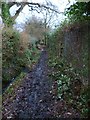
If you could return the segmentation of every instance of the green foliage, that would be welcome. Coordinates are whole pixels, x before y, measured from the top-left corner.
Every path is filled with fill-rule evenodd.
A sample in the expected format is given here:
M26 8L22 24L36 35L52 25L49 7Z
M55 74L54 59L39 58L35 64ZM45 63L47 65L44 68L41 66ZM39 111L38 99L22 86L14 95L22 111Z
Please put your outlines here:
M79 69L76 67L77 61L73 60L72 62L65 59L64 55L62 55L62 57L58 54L61 46L60 47L60 43L63 43L63 47L64 45L64 38L63 40L65 34L62 31L66 28L64 27L68 27L67 23L64 21L60 27L61 28L59 28L51 34L47 35L47 38L49 57L48 63L51 68L52 73L49 73L50 78L53 80L57 81L58 90L57 97L66 101L67 105L71 106L76 109L77 109L79 113L80 111L81 117L87 117L88 113L88 106L87 102L89 99L89 90L87 84L85 82L87 81L86 79L88 78L88 51L87 43L87 39L85 39L84 43L85 43L82 49L82 61L83 66L82 69ZM83 84L83 81L82 79L86 80L84 82L85 84Z
M13 22L10 15L9 8L8 4L4 2L2 2L2 18L5 25L9 26L13 24Z
M11 28L7 28L5 27L2 32L2 40L3 44L2 48L3 46L3 51L2 56L3 54L2 65L2 74L3 82L6 83L14 77L16 77L21 71L23 67L27 67L31 68L32 64L34 64L38 59L39 55L39 51L33 46L29 49L28 47L23 50L23 48L21 51L20 44L20 37L19 33Z
M88 105L87 101L89 101L90 97L89 95L88 82L88 42L89 34L87 34L88 31L82 32L84 31L83 28L84 24L89 22L90 20L90 12L89 5L90 7L90 2L86 3L87 2L76 2L76 3L72 5L68 8L66 9L65 14L67 17L53 33L47 35L47 43L49 55L49 61L48 63L51 68L52 73L49 73L50 78L53 80L57 81L58 90L57 97L66 101L67 105L71 106L77 110L81 115L81 117L87 117L88 113ZM67 47L65 43L65 41L66 39L69 45L69 46L67 50L68 51L72 50L70 45L72 45L76 44L77 46L81 46L81 48L77 48L79 52L75 51L77 49L73 49L73 51L71 51L71 55L70 57L70 52L66 52L64 47ZM62 46L63 46L63 51L61 51ZM78 37L78 44L76 41ZM71 44L68 42L72 42ZM89 26L88 29L89 30ZM76 34L77 32L77 36Z
M13 75L18 72L18 71L17 66L18 68L17 64L15 64L17 61L17 56L19 49L19 34L11 28L4 28L2 34L2 41L3 45L2 48L3 52L2 53L3 57L2 62L2 69L3 67L2 75L4 76L2 76L4 80L7 80L12 78L12 76L15 77ZM17 72L15 72L16 70Z
M58 60L58 59L54 61L53 60L49 58L49 66L52 67L53 71L50 73L49 74L50 78L53 78L51 79L57 81L58 89L57 97L66 101L67 105L71 106L78 110L81 114L81 117L87 117L88 113L88 106L87 102L90 98L89 97L89 91L88 87L86 87L83 85L81 80L80 77L81 74L78 73L78 69L77 71L76 69L72 67L72 64L70 64L63 59L62 60Z
M18 87L19 89L19 86L24 78L27 74L23 72L22 71L18 77L17 76L14 82L10 84L10 85L3 94L3 100L4 102L7 98L7 96L13 96L9 99L13 99L16 95L15 89L16 90Z
M90 6L90 2L76 2L76 3L72 5L68 8L65 10L65 14L69 19L69 21L75 23L73 22L79 21L77 22L81 21L84 22L82 21L86 21L90 20L90 16L88 15L90 15L90 11L89 6Z
M40 53L38 49L34 46L32 46L31 49L26 49L24 55L25 53L25 59L26 57L25 63L26 61L26 67L27 65L30 69L32 65L36 63L39 58Z
M78 103L78 104L81 108L82 105L82 109L80 109L82 114L82 117L87 117L88 113L89 111L90 113L90 110L88 104L90 101L90 87L88 86L89 87L84 87L84 88L81 92L80 99Z

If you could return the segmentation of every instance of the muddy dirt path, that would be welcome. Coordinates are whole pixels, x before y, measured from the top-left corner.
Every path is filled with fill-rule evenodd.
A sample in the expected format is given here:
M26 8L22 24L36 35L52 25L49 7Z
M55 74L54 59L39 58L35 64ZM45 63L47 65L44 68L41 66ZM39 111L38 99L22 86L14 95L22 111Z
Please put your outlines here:
M27 77L24 81L20 87L17 92L17 95L14 101L11 103L9 105L9 103L5 106L4 104L5 110L3 112L3 117L6 118L18 118L22 119L35 118L50 118L54 116L51 114L51 110L53 105L53 96L51 92L52 86L52 81L50 80L49 79L47 75L48 71L47 60L47 53L46 51L42 51L40 59L38 63L34 69L29 73Z
M12 96L14 95L7 97L7 98L3 104L3 109L4 107L2 114L3 112L3 119L7 120L8 119L22 120L39 119L39 118L43 119L48 118L77 118L79 117L79 113L73 107L69 105L67 105L66 101L58 99L57 98L57 84L56 82L49 79L48 74L49 69L47 65L47 61L48 57L46 50L42 51L41 56L38 63L34 68L27 76L22 82L22 83L19 88L15 91L16 95L16 96L12 101Z

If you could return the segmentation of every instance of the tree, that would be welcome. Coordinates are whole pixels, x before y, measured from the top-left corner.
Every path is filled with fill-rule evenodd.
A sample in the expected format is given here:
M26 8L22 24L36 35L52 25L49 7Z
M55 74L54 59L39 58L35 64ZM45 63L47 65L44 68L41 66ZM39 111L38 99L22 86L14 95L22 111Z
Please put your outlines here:
M21 2L11 2L8 0L8 2L2 2L2 18L4 22L6 22L5 18L7 17L8 20L7 21L10 19L10 16L13 22L18 16L25 6L26 6L27 4L30 9L28 10L33 11L41 12L39 9L39 8L46 9L53 11L59 14L58 10L56 10L56 6L54 9L52 4L51 3L50 5L48 1L47 4L43 4L31 2L27 2L24 0ZM9 9L13 6L16 5L18 7L19 7L17 11L16 9L16 12L14 16L12 18L10 15Z
M26 28L26 32L30 35L31 39L35 38L37 40L41 42L44 40L44 36L45 32L48 32L49 30L48 26L46 29L44 24L42 20L43 19L39 19L34 16L31 17L33 18L29 21L28 22L25 28Z
M67 17L68 15L69 20L73 21L77 21L90 20L90 2L76 2L76 3L72 5L68 8L66 9L65 14Z
M10 16L9 7L7 4L8 3L3 2L2 5L2 15L1 16L5 25L9 26L13 24L13 22Z
M49 27L50 29L52 25L55 21L56 18L57 20L57 13L56 12L49 9L44 9L43 11L43 8L41 12L43 16L43 20L45 31L44 39L44 43L47 44L47 30ZM53 10L55 8L54 4L53 6L51 2L47 2L46 0L46 4L50 6L52 6Z

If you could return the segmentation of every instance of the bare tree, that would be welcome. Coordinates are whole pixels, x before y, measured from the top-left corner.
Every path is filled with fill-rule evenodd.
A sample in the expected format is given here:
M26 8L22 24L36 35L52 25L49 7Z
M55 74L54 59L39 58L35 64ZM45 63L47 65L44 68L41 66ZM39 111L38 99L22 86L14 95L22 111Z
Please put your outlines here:
M49 28L45 28L45 26L42 20L43 19L38 19L37 17L33 16L32 15L32 19L29 21L28 22L26 25L26 27L25 27L28 34L30 34L31 37L33 38L33 37L40 41L40 42L44 40L44 36L45 32L49 32Z
M43 4L31 2L26 2L28 1L24 0L21 2L17 2L15 1L11 2L11 0L7 0L9 1L5 3L8 5L9 9L10 8L15 5L18 7L19 7L17 11L16 9L16 12L14 16L12 18L14 21L16 19L25 6L28 5L30 11L37 11L38 13L41 12L42 9L55 12L56 13L60 14L63 12L60 12L57 10L55 5L54 5L50 2L45 1L47 2ZM3 2L2 3L3 5Z

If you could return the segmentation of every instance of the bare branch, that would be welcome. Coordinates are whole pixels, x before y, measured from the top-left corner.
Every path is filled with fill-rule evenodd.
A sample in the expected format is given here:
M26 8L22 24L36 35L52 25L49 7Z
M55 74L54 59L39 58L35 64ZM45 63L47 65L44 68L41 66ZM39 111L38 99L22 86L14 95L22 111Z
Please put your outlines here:
M59 14L60 14L64 12L60 12L54 8L55 6L50 3L47 3L47 5L38 3L28 2L10 2L8 3L9 7L11 7L16 4L16 5L20 6L18 5L24 6L26 5L30 6L28 5L38 6L39 8L42 7L40 8L45 8L55 12ZM52 7L53 7L53 8L52 9Z
M31 2L9 2L7 3L9 7L9 8L13 6L14 5L20 6L20 7L16 12L15 16L11 18L13 18L14 21L18 16L19 14L27 4L31 9L30 10L30 11L34 11L33 10L38 12L39 14L42 10L42 9L46 10L50 11L49 10L54 12L58 14L63 14L63 12L58 12L60 11L56 10L56 6L52 5L52 3L51 2L47 2L46 0L46 4L35 3ZM37 9L40 8L40 10Z

